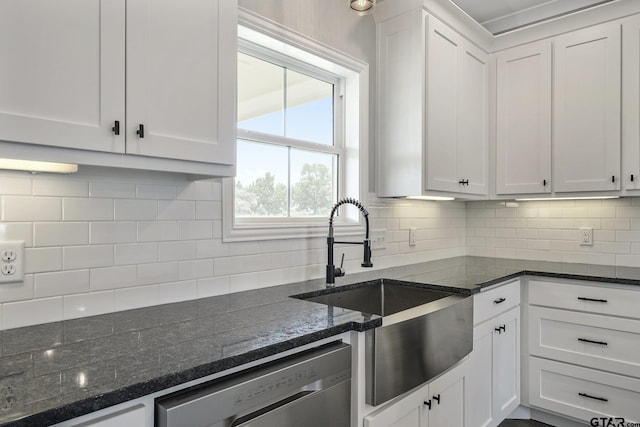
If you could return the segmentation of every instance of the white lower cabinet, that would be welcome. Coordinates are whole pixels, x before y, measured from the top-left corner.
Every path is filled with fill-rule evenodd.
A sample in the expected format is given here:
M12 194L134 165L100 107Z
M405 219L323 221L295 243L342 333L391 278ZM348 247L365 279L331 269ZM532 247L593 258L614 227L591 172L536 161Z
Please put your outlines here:
M468 411L469 427L496 426L510 414L520 403L520 308L519 306L480 324L474 328L474 348L470 358L470 370L468 396Z
M528 309L529 325L529 397L531 406L590 423L593 418L605 418L605 425L618 425L636 423L640 421L640 323L637 304L640 299L640 288L591 282L569 283L547 280L530 280L528 291L530 305Z
M530 397L530 403L535 406L584 421L589 421L593 418L613 418L610 424L596 424L599 425L621 425L616 422L616 418L624 418L624 423L640 423L640 380L632 378L531 356L529 373L531 390Z
M469 364L467 359L431 382L416 389L392 401L364 418L364 427L457 427L472 426L466 422L466 393L469 370Z

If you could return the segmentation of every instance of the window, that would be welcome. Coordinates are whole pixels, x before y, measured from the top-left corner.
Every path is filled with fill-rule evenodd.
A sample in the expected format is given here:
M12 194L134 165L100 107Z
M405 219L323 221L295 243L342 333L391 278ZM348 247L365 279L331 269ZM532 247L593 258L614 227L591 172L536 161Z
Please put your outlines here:
M238 51L238 106L236 179L226 179L223 186L223 240L228 241L302 237L326 235L327 219L332 206L342 197L362 197L365 181L360 176L366 176L366 146L368 107L368 65L272 23L241 11L240 18ZM346 213L333 223L344 232L361 232L362 227L359 213Z
M342 165L343 152L342 133L336 131L336 115L340 115L342 109L340 104L342 81L338 76L325 75L319 70L308 67L298 72L290 60L282 59L278 65L268 61L273 59L268 53L260 52L245 46L245 52L238 53L238 111L237 172L235 182L234 215L238 224L249 219L251 223L260 218L280 219L325 217L337 200L340 190L338 184L339 171Z

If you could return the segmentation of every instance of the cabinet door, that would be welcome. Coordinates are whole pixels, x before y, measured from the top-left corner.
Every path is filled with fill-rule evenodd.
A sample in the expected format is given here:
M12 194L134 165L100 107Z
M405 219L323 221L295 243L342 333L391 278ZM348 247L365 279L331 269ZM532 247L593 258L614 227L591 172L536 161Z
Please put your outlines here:
M609 23L566 34L555 39L554 90L554 133L553 156L554 190L559 192L616 190L620 188L620 139L621 67L621 28L619 23Z
M467 386L467 381L469 364L465 362L452 370L433 381L429 384L428 395L426 400L431 399L431 407L428 411L428 427L463 427L469 423L465 423L465 389Z
M477 427L484 427L498 425L494 423L493 412L493 398L491 390L493 365L492 360L493 348L494 322L488 321L474 328L473 336L474 334L473 350L470 356L469 365L470 363L467 393L467 414L468 426Z
M0 70L0 140L102 151L124 152L124 94L125 61L124 46L125 29L124 0L3 0L0 4L0 56L2 63ZM119 136L111 132L117 119L123 128Z
M424 386L412 393L403 397L394 403L388 404L379 410L371 414L364 418L364 427L426 427L427 421L424 410L425 405L424 400L424 396L428 395L428 386Z
M458 111L460 56L460 51L462 47L462 40L460 36L444 24L429 15L427 28L426 78L427 82L426 99L427 146L426 161L426 189L431 190L459 192L460 188L457 160L458 152Z
M493 322L498 330L493 336L493 406L493 418L499 422L505 419L520 403L520 307L517 307L499 316Z
M488 54L464 41L460 54L458 105L458 124L457 167L459 179L466 183L460 186L458 191L475 194L487 194L488 182Z
M496 194L550 193L551 173L551 99L552 93L551 76L552 72L551 51L551 42L546 41L513 48L497 54L497 153Z
M196 0L127 0L127 153L232 165L235 158L235 141L236 43L237 35L235 2L231 0L208 1ZM144 126L144 136L138 133Z
M635 16L624 22L622 30L623 36L623 53L622 86L624 90L622 94L623 111L622 130L622 147L623 153L622 160L623 164L622 183L623 187L628 190L640 190L640 16Z

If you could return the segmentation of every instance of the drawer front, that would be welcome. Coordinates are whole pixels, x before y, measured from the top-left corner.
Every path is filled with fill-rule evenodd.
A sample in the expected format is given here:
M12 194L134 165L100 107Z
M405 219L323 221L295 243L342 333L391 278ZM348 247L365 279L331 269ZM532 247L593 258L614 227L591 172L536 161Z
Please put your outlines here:
M515 281L508 284L502 285L474 295L474 325L481 323L506 311L520 304L520 281Z
M547 281L529 280L529 304L569 309L593 313L635 318L640 319L640 286L626 289L619 289L607 284L599 284L591 281L592 285L584 285Z
M529 307L529 346L530 354L609 371L640 378L640 321L599 315L539 307Z
M626 422L632 422L636 423L640 421L640 380L630 378L534 357L530 357L530 403L534 406L549 410L585 421L589 421L595 417L601 417L624 418Z

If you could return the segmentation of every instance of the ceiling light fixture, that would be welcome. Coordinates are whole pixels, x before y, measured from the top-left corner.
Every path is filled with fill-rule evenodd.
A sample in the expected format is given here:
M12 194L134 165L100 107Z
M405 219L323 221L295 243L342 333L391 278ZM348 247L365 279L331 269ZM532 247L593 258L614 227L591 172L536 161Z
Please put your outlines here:
M77 172L78 168L78 164L61 163L34 161L0 158L0 169L16 170L34 172L47 172L68 174Z
M376 0L349 0L349 4L351 11L360 16L369 15L372 11L376 4Z

